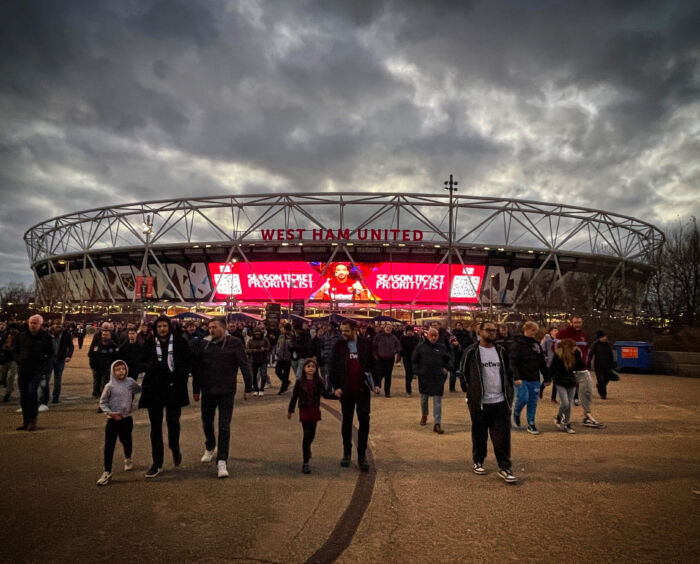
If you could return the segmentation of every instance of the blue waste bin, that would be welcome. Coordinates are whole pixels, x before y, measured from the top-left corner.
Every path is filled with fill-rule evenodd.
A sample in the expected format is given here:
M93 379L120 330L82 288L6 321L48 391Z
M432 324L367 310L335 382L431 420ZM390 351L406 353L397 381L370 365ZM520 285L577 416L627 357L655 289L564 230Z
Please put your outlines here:
M618 341L614 343L617 359L617 365L619 369L633 369L647 372L651 372L651 352L652 346L650 342L636 341Z

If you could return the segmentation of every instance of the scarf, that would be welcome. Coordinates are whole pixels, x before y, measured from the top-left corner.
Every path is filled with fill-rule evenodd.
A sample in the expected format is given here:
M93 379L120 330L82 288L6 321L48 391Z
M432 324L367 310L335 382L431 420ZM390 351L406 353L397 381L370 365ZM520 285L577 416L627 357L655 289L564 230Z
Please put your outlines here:
M173 335L171 334L168 341L167 360L168 369L171 373L174 372L173 344ZM162 362L163 358L163 354L161 344L161 340L158 338L156 338L156 349L158 362Z

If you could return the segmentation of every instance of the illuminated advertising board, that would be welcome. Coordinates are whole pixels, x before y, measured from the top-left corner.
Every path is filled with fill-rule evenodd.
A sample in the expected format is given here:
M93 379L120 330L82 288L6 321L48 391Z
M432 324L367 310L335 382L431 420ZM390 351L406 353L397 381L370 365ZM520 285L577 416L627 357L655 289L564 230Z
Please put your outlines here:
M407 263L386 262L380 263L357 263L353 266L349 261L335 262L326 267L326 263L286 262L263 262L209 263L209 269L217 300L225 300L231 296L244 300L259 301L285 301L292 300L348 302L372 300L376 301L446 303L448 288L451 288L452 301L456 303L477 303L486 267L477 265L452 265L451 276L447 264Z

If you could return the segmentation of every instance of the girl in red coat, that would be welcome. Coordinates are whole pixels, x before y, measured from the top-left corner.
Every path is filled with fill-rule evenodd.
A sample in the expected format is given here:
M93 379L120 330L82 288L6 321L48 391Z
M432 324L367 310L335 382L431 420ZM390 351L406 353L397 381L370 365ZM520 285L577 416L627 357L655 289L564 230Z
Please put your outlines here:
M314 358L307 358L303 365L302 378L297 378L288 409L288 416L290 420L298 400L299 406L299 416L303 431L302 449L303 455L303 462L302 471L306 474L311 473L309 462L311 455L311 444L315 436L317 422L321 420L320 399L324 389L324 383L320 376L318 365Z

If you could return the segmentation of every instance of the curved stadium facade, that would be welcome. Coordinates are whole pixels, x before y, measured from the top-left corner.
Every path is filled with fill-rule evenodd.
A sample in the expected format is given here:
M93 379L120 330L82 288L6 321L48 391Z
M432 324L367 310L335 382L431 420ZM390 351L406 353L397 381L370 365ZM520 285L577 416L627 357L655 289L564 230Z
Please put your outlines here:
M570 273L582 272L622 278L626 283L645 284L653 270L653 258L664 242L663 234L651 224L610 212L567 205L512 199L424 194L374 193L264 194L199 197L142 202L76 212L40 223L26 231L25 242L42 301L63 297L72 302L132 302L142 299L188 303L232 302L253 304L300 301L322 308L334 302L344 306L476 306L494 303L514 309L535 283L564 287ZM334 283L332 275L341 263L348 270L348 280Z

